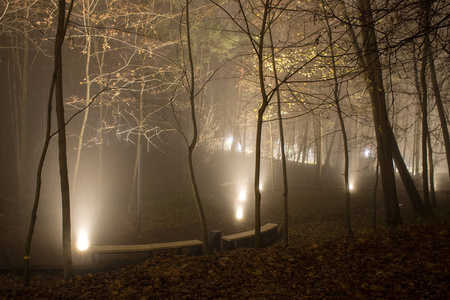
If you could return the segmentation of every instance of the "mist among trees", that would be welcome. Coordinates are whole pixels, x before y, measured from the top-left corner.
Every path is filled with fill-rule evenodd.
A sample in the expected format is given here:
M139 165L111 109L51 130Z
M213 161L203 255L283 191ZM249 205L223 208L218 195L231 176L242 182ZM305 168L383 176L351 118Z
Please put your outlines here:
M368 205L375 210L373 223L394 227L403 223L399 190L407 201L410 212L417 217L425 217L439 211L438 198L445 198L449 189L450 147L448 120L450 45L450 5L449 1L289 0L238 1L176 0L78 0L74 1L6 0L0 3L1 145L0 200L8 212L22 214L29 225L25 261L29 264L34 222L50 211L57 210L62 225L65 278L72 277L71 233L83 228L106 227L101 221L114 207L126 216L129 226L138 233L152 227L148 211L157 211L156 201L169 203L174 212L189 211L189 221L198 222L205 253L209 251L208 222L215 218L211 206L230 207L232 219L250 215L255 233L255 247L261 246L260 228L266 217L264 209L277 206L282 216L280 222L284 248L289 246L290 202L301 203L303 195L292 191L313 187L319 190L340 189L344 192L338 205L345 211L342 221L346 234L353 235L356 228L352 221L353 190L364 190ZM384 216L377 219L377 206Z

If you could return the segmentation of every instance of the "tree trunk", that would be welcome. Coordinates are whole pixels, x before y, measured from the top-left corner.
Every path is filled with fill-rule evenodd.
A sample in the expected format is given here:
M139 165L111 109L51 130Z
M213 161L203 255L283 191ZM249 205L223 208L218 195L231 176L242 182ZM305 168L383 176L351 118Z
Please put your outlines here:
M327 153L323 167L323 173L326 174L330 167L330 161L335 142L336 135L337 134L333 133L328 148L326 152Z
M430 212L431 208L430 203L429 185L428 172L428 160L427 141L427 137L429 133L428 128L428 106L427 87L425 75L425 71L426 67L425 63L426 59L426 53L424 53L423 63L421 73L422 100L421 102L422 114L422 184L424 200L426 211Z
M306 160L307 162L308 152L308 139L309 125L309 121L307 118L306 123L305 131L303 137L301 149L302 149L302 164L305 165Z
M195 71L192 53L192 47L190 33L189 6L190 0L186 0L186 23L187 45L189 61L190 70L189 95L190 106L191 112L191 118L193 129L193 136L191 141L188 145L188 163L190 178L195 200L200 217L202 231L202 235L205 251L208 254L210 250L209 247L208 234L206 220L196 180L194 168L193 163L193 152L196 146L198 138L198 133L195 106Z
M439 87L437 79L435 67L434 60L432 53L429 53L428 58L429 62L431 79L433 92L435 97L436 105L438 111L442 132L446 154L447 163L449 179L450 177L450 138L448 128L448 124Z
M283 122L281 110L281 98L280 94L279 89L276 90L277 104L277 115L279 120L280 140L280 146L282 162L283 186L283 212L284 210L283 226L284 246L286 249L289 245L288 232L288 189L287 172L285 150L285 144L284 135ZM278 79L277 68L275 58L274 44L273 43L272 32L269 27L270 46L272 59L272 63L274 76L275 86L278 86Z
M429 169L429 173L430 193L430 210L429 212L437 206L436 201L435 187L434 180L434 169L433 154L431 142L431 136L430 132L428 132L427 137L428 155Z
M315 134L316 152L316 168L315 181L315 185L319 186L319 188L321 184L322 166L322 128L321 115L319 114L316 125L314 129Z
M27 152L28 148L27 143L28 138L27 137L28 116L27 112L28 92L29 65L29 53L30 49L28 49L28 39L26 36L24 39L24 47L23 62L21 76L22 81L21 84L21 90L20 113L20 146L19 185L19 201L23 203L24 201L25 193L28 189L28 180L26 180L27 177L25 171L25 167L27 164Z
M365 81L371 100L373 111L374 124L377 141L378 158L379 158L384 201L386 216L386 221L388 226L395 226L402 223L401 217L399 209L396 189L394 168L392 162L392 147L391 143L395 141L392 137L392 131L387 114L381 66L375 31L370 0L357 0L360 15L361 31L363 42L362 48L359 44L352 26L348 26L348 33L355 48L359 65L365 76ZM345 3L341 0L341 4L345 13Z
M344 146L344 176L346 199L345 203L346 217L346 222L347 232L349 236L353 235L351 224L351 212L350 208L351 198L350 192L349 173L349 154L347 134L340 104L340 86L338 81L338 77L335 58L334 47L333 48L334 43L331 28L328 19L327 13L325 10L325 16L327 27L332 66L334 86L333 87L333 92L334 100L337 110L338 117L341 129L342 135L342 139ZM329 154L327 158L328 160Z
M52 108L52 102L56 78L56 69L53 73L49 94L47 105L46 131L44 144L39 163L37 172L35 193L35 197L31 215L29 228L25 244L24 265L24 285L29 286L30 279L31 249L32 238L34 233L35 224L37 219L37 212L40 200L40 194L42 182L42 172L49 144L51 137L51 122L52 118L51 114Z
M424 20L422 20L425 31L424 41L423 45L422 64L420 74L420 83L422 95L421 98L422 122L422 178L424 201L425 207L428 214L431 210L431 207L429 189L428 164L427 146L427 142L429 133L428 124L428 90L426 76L426 69L428 57L430 51L429 28L429 13L431 5L431 1L426 1L424 9Z
M274 154L273 135L272 124L273 123L269 122L269 126L270 144L270 164L271 172L270 170L271 176L271 188L272 196L273 196L275 188L275 184L274 163Z
M55 94L57 118L58 136L59 159L61 192L62 199L63 239L63 256L64 278L69 279L73 275L72 258L71 229L70 210L70 199L69 184L67 162L66 137L65 124L63 90L62 67L62 49L65 33L65 0L59 0L58 25L55 40L55 67L56 73Z
M90 66L91 56L91 52L92 44L91 46L92 36L91 31L90 12L90 2L85 5L86 0L83 3L83 14L84 26L86 29L86 62L85 69L86 85L86 89L85 106L87 107L84 112L84 115L79 134L78 139L77 153L75 162L74 169L72 184L72 190L76 193L77 189L78 173L83 145L84 138L84 134L89 114L89 109L88 105L90 101L91 93Z

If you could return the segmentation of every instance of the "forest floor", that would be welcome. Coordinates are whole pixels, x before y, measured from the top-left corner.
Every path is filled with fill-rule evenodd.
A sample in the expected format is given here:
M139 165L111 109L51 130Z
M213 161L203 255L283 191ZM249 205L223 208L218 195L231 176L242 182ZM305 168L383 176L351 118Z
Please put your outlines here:
M333 199L333 193L328 193L327 201L316 198L314 207L304 203L290 206L289 238L290 247L285 249L281 238L272 246L260 249L237 249L232 251L215 253L208 256L193 256L169 254L157 255L142 262L109 272L79 273L69 280L64 280L60 272L33 272L30 287L24 287L20 276L6 272L0 274L0 297L7 299L121 299L326 299L450 299L450 223L448 202L434 217L422 219L408 217L404 218L406 224L393 229L387 229L380 225L375 232L371 228L372 212L367 205L359 206L357 198L353 211L354 236L346 238L342 210L335 209L342 206ZM280 223L279 217L265 217L265 221ZM177 216L177 222L183 221Z
M275 245L264 249L239 249L207 256L159 255L138 264L112 271L93 274L78 275L70 280L62 280L61 275L33 274L30 287L24 287L21 282L21 278L8 274L0 274L0 293L4 299L18 298L23 299L39 298L44 299L112 299L116 298L135 299L351 299L450 299L450 222L441 220L419 225L409 225L373 233L360 234L351 238L342 238L332 241L312 244L307 247L293 245L286 249Z

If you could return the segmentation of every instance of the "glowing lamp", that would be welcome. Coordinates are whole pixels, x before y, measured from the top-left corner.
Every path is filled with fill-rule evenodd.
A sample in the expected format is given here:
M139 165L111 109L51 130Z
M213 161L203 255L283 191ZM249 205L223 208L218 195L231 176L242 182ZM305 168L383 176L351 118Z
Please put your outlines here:
M236 219L241 220L243 217L243 209L242 207L238 207L236 211Z
M87 234L85 232L81 232L78 238L77 244L77 248L81 251L84 251L88 249L89 247L89 243Z
M225 144L226 151L227 149L228 151L232 149L231 148L233 144L233 140L234 140L232 136L231 136L227 138Z
M245 201L246 199L246 190L244 189L245 190L241 190L239 194L239 200L241 201Z

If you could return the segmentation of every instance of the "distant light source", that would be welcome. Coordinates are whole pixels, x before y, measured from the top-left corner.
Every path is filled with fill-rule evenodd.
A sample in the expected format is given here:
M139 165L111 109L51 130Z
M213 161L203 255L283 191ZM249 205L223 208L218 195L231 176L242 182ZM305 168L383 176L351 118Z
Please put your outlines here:
M79 235L77 243L77 247L80 251L84 251L88 249L89 247L89 243L87 234L85 232L81 232Z
M369 149L365 149L364 152L364 157L368 158L371 154L371 151Z
M227 138L225 142L225 150L230 151L233 144L233 140L234 140L232 136L231 136Z
M350 191L353 190L353 184L351 183L349 183L349 189Z
M260 183L259 186L259 191L262 191L263 185L262 187L262 183Z
M236 219L241 220L243 217L243 208L239 206L238 208L237 206L236 213Z
M244 201L246 200L246 190L244 189L240 191L239 196L239 200L243 202Z

